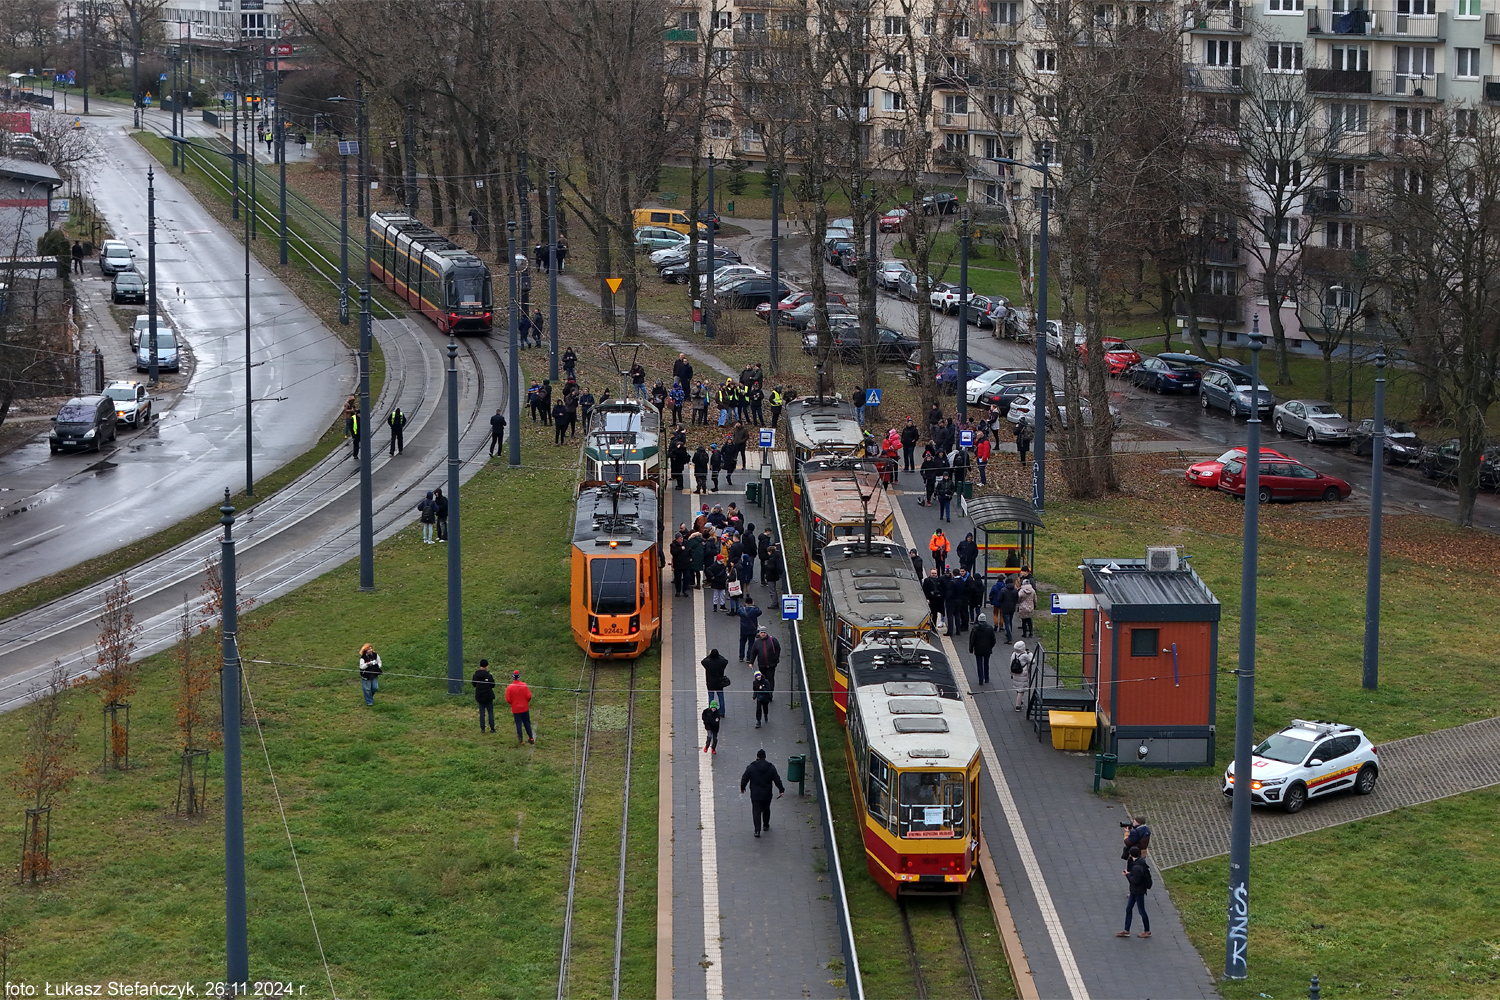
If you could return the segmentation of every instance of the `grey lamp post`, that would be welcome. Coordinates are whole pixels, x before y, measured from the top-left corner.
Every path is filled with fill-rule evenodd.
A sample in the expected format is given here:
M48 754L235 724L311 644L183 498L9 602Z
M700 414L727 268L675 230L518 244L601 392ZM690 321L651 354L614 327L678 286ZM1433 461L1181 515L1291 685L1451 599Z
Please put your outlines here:
M1367 690L1375 691L1378 685L1382 524L1382 484L1384 437L1384 400L1386 356L1382 350L1375 358L1377 373L1375 385L1372 443L1371 515L1369 533L1369 547L1362 686Z
M457 345L451 332L447 347L448 485L448 636L448 694L462 694L463 676L462 588L459 494L460 477Z
M1050 400L1046 348L1046 327L1047 319L1050 183L1050 172L1045 155L1041 163L1031 164L1007 158L995 158L994 162L1036 170L1043 174L1043 186L1040 198L1041 220L1038 276L1037 319L1035 334L1036 350L1035 364L1037 375L1036 390L1037 410L1043 418L1034 421L1033 503L1035 511L1043 512L1045 499L1045 475L1046 401Z
M1248 977L1248 945L1249 911L1248 905L1254 693L1258 544L1259 468L1261 447L1258 399L1258 356L1263 344L1256 315L1250 341L1251 404L1247 430L1245 469L1245 511L1243 537L1241 615L1239 643L1230 861L1230 884L1226 946L1225 977L1240 981Z
M958 368L955 379L957 412L960 426L966 424L967 418L968 342L968 265L970 233L967 208L960 220L960 274L959 303Z
M781 275L779 259L780 239L779 223L780 209L780 172L773 169L772 174L774 179L771 188L772 211L771 224L770 257L771 269L769 298L771 307L768 314L769 324L768 353L773 376L779 374L780 357L779 336L779 312ZM692 386L683 386L684 392L691 396Z
M715 262L714 251L716 228L715 222L714 165L714 157L711 151L708 156L707 173L707 193L709 209L707 252L703 265L705 280L703 285L704 327L707 339L715 339L716 333L714 292ZM689 268L699 267L697 260L689 260ZM697 221L690 218L689 223L690 227L696 227Z
M521 455L519 431L520 427L520 381L518 333L518 279L515 256L515 236L516 222L512 219L507 222L507 251L509 290L508 326L509 334L509 372L510 394L509 417L509 466L520 467Z
M548 218L549 320L549 375L554 385L559 384L559 346L557 286L558 274L557 247L557 170L549 169L548 173L549 183L548 196L549 214Z
M224 529L221 544L222 607L221 611L224 768L225 778L226 979L231 984L248 984L247 902L246 897L240 727L240 660L237 642L237 595L235 542L232 536L235 508L229 504L229 491L226 487L221 520Z

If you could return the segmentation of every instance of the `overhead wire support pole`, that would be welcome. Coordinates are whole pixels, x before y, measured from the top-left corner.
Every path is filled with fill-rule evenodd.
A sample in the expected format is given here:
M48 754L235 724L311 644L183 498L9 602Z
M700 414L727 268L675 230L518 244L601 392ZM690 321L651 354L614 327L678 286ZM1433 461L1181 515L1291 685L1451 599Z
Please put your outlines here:
M559 347L557 283L558 279L557 232L557 171L550 168L548 172L549 184L549 241L548 256L549 278L549 345L550 349L549 370L550 378L555 385L559 380Z
M448 522L447 533L448 555L448 623L447 627L448 655L447 670L449 695L460 695L463 689L462 581L460 539L460 477L457 343L451 331L447 347L448 485Z
M1375 383L1372 444L1371 504L1362 682L1363 689L1374 691L1378 686L1380 615L1383 484L1383 458L1385 447L1384 415L1385 369L1388 360L1382 348L1375 358L1377 373Z
M955 380L958 418L961 426L967 421L967 390L969 353L968 348L968 317L969 311L968 278L969 245L970 239L968 212L966 208L960 223L960 256L958 360L958 369Z
M780 171L773 171L771 232L770 249L771 272L768 351L772 374L779 375L780 357L779 332L779 312L781 275L779 263L780 235L779 231L780 201ZM691 398L692 386L684 386L683 391Z
M235 510L229 503L230 490L226 487L220 522L224 529L221 541L222 606L221 611L222 650L222 699L225 796L226 981L244 988L249 985L244 835L242 767L240 731L240 660L237 642L237 588L235 542L232 535Z
M373 591L375 586L373 559L373 493L371 463L373 432L370 420L370 357L372 349L371 229L368 211L361 216L361 228L364 235L364 256L360 292L361 315L360 320L359 458L360 464L360 591ZM361 132L359 157L361 186L367 190L370 171L367 102L362 81L357 83L357 94ZM367 196L367 207L372 208L372 200Z
M280 105L280 72L279 63L281 46L280 41L281 34L278 27L275 49L273 74L275 90L274 113L275 117L271 124L275 145L275 157L279 164L279 264L288 265L287 176L285 150L285 117Z
M509 466L518 468L521 463L520 432L520 381L518 331L518 282L515 258L515 238L516 222L512 219L507 221L507 252L509 291L508 318L509 344Z

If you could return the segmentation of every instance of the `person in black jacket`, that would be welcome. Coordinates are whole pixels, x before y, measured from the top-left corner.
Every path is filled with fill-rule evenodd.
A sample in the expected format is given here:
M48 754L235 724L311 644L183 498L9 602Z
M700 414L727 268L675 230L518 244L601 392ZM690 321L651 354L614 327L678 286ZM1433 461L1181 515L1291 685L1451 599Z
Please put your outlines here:
M1139 909L1143 928L1138 937L1151 938L1150 925L1145 906L1146 896L1153 885L1153 879L1147 862L1143 859L1139 848L1131 848L1126 870L1121 873L1127 877L1129 888L1125 918L1125 929L1116 934L1120 937L1129 937L1133 911Z
M780 583L782 576L782 566L780 546L773 542L770 546L762 563L761 580L768 590L774 594L780 592Z
M924 574L922 558L916 548L910 548L909 553L913 567L919 580L922 579Z
M717 700L711 700L702 713L702 718L706 733L706 740L704 752L716 756L721 717L720 704Z
M756 715L756 728L761 728L763 718L768 724L770 718L770 706L773 694L769 683L761 672L756 670L752 684L752 691Z
M927 601L934 629L944 610L944 584L936 569L928 570L928 576L922 580L921 588Z
M999 592L996 607L1005 631L1006 643L1013 642L1012 627L1014 613L1018 605L1019 597L1010 577L1006 577L1005 585Z
M943 578L943 603L946 628L946 635L952 636L966 631L966 587L959 570L955 569L950 576Z
M489 445L489 455L494 456L498 451L503 450L505 433L507 423L503 413L503 408L498 408L490 418L491 435Z
M700 661L705 673L705 680L710 700L716 700L720 707L720 718L727 717L724 688L730 685L730 681L726 674L728 660L721 655L717 648L713 648L708 655Z
M990 683L990 658L996 643L996 634L994 628L987 623L984 614L980 613L970 634L969 651L974 654L979 685Z
M754 830L755 837L759 838L763 827L768 833L770 826L771 789L774 783L780 798L785 792L778 770L766 758L766 751L760 748L757 752L757 758L748 765L741 777L741 794L745 793L747 785L750 789Z
M717 445L710 445L709 467L712 477L712 492L719 493L719 475L724 466L723 454Z
M471 683L474 689L474 694L479 710L479 720L481 733L485 730L485 721L488 716L490 733L495 732L494 719L495 679L488 669L488 659L481 659L478 668L473 675Z
M404 452L404 430L408 419L400 407L395 407L388 416L388 424L391 433L389 454L393 456Z
M695 494L703 494L707 483L710 463L710 455L700 443L691 459L695 475Z
M689 558L683 534L679 532L674 538L670 545L670 561L673 572L674 597L684 596L687 589Z
M961 568L965 571L970 573L974 572L978 556L978 548L974 538L973 532L969 532L957 546L955 552Z
M573 377L576 369L577 357L576 353L572 347L568 347L561 356L561 361L563 369L571 377Z
M966 597L966 616L969 621L974 621L984 603L985 593L985 584L983 578L970 570L965 575Z
M766 678L768 690L775 692L775 678L781 652L781 645L775 637L770 636L767 628L761 627L751 645L749 660L749 665Z
M902 471L910 472L915 470L914 459L915 448L919 440L920 434L912 418L908 417L906 425L900 433L900 440L902 445L904 463Z
M358 661L358 669L361 680L362 690L367 706L374 706L374 695L379 689L378 678L383 672L380 657L372 645L367 643L361 649Z
M448 541L448 518L449 502L443 493L441 487L436 487L433 492L433 500L435 507L437 541Z

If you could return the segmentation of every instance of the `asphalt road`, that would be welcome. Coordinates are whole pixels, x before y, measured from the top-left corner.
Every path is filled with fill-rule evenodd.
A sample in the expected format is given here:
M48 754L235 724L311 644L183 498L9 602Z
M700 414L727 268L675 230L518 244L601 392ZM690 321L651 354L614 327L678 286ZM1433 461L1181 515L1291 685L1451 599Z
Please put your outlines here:
M156 532L216 502L226 486L239 490L245 484L245 268L243 247L165 169L156 170L158 305L194 355L194 371L183 393L147 430L120 429L116 443L99 453L50 455L45 430L34 441L0 458L0 592L22 586ZM252 428L255 476L264 476L312 446L335 418L355 381L351 352L285 286L251 258L250 271L254 404ZM131 244L143 274L147 263L147 166L155 162L127 133L130 110L100 103L85 125L96 132L104 155L86 186L116 235Z
M1125 417L1122 438L1130 436L1132 428L1150 427L1150 441L1120 442L1122 450L1149 450L1169 453L1173 457L1163 467L1178 465L1176 451L1194 460L1215 456L1246 441L1246 421L1229 419L1222 411L1202 412L1196 395L1160 396L1137 388L1122 380L1111 380L1109 403ZM1354 456L1346 446L1310 445L1297 438L1278 436L1268 420L1262 426L1262 443L1322 471L1345 479L1354 487L1355 497L1368 499L1371 480L1370 458ZM1413 467L1386 467L1382 492L1386 502L1450 519L1456 515L1457 499L1454 489L1427 480ZM995 339L990 331L968 328L969 355L993 368L1031 370L1035 364L1035 346ZM797 226L783 224L780 261L793 282L806 285L810 276L807 253L808 237L795 234ZM724 241L739 248L744 260L768 268L770 221L734 219L733 223L748 229L750 235ZM877 309L880 324L915 335L919 306L882 290ZM1491 492L1481 492L1475 509L1474 526L1500 532L1500 497ZM935 347L956 348L959 334L957 317L932 314ZM825 271L829 289L855 295L855 279L830 266ZM880 238L882 257L889 257L897 237L889 233ZM1049 371L1054 380L1061 378L1060 361L1049 358ZM946 277L957 282L956 263Z

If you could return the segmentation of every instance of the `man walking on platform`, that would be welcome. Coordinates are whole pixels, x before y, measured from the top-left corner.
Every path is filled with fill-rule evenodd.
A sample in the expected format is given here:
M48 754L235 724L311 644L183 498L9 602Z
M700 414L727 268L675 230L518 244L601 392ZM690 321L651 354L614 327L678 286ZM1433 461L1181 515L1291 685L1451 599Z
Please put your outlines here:
M494 415L490 417L491 435L489 446L489 454L492 458L497 451L503 448L503 444L506 425L506 421L501 408L497 408Z
M769 833L770 823L771 790L773 785L778 789L777 799L786 793L777 768L767 760L765 750L760 748L757 752L757 758L748 765L741 777L741 795L745 794L746 788L750 788L754 834L757 839L761 836L762 826Z
M407 419L400 407L395 407L388 416L388 424L390 428L390 455L393 456L404 452L404 428L407 423Z
M984 614L980 613L971 632L969 642L969 650L974 654L979 685L990 684L990 658L996 643L996 632L986 621Z

